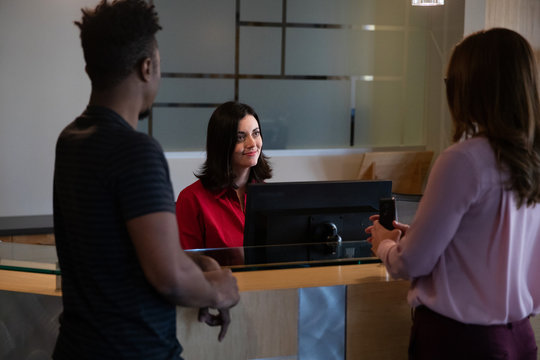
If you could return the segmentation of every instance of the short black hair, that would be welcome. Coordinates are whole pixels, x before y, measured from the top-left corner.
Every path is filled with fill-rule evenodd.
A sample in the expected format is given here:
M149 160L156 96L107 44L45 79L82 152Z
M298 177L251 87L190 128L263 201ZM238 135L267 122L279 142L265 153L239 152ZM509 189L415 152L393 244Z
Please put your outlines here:
M196 175L201 181L205 188L213 190L217 190L232 186L234 187L235 175L233 171L231 160L237 141L237 137L238 125L241 119L248 115L252 115L256 120L262 135L262 131L258 115L253 108L248 105L234 101L229 101L217 107L211 116L208 125L207 131L206 150L207 158L201 169L200 173ZM261 152L257 164L250 169L249 181L261 182L272 177L272 170L267 157Z
M83 15L81 21L74 22L80 29L80 37L88 74L92 83L92 87L98 89L106 89L116 85L133 71L134 67L146 58L152 58L156 47L155 33L161 29L155 7L142 0L116 0L109 4L107 0L103 0L93 9L82 9Z

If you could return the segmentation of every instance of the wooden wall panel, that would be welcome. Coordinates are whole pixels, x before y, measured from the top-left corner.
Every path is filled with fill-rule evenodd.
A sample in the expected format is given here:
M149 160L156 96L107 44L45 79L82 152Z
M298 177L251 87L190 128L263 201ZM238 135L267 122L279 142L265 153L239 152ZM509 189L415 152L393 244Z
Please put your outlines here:
M279 357L296 356L297 352L298 310L298 289L288 289L286 290L278 290L245 292L241 293L241 302L231 310L232 322L226 337L221 344L217 342L218 328L212 328L198 322L196 309L178 308L177 313L177 335L184 348L182 356L186 359L203 359L207 360L236 359L255 359Z
M385 283L371 283L349 286L347 296L347 360L359 359L382 360L406 360L410 329L412 324L410 308L406 300L407 292L410 284L405 280ZM537 345L540 349L540 316L531 317L531 322L535 335ZM537 358L540 359L540 351Z
M408 289L411 284L407 281L394 281L390 282L376 282L349 286L347 292L347 359L394 360L407 359L407 352L411 323L411 311L406 299Z

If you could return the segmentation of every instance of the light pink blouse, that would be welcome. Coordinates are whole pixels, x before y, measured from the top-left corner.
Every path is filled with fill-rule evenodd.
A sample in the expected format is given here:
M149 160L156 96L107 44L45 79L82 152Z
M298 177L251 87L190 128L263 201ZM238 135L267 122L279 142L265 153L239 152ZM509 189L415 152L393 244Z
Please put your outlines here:
M412 279L408 297L409 304L414 307L423 304L443 315L465 323L489 325L515 321L540 312L540 205L517 209L513 193L505 189L504 181L507 175L498 168L493 151L486 138L478 137L451 146L440 155L431 172L425 192L409 230L397 243L388 239L382 242L377 252L391 276Z

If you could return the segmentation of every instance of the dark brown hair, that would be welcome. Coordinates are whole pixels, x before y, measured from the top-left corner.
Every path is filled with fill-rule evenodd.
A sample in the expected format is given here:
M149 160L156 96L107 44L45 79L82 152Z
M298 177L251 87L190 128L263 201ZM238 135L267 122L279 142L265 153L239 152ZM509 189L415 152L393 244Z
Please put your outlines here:
M263 133L260 124L259 118L255 111L248 105L237 102L231 101L223 104L216 108L209 121L207 130L206 151L207 158L201 169L200 173L195 175L201 180L204 187L213 190L222 189L230 186L234 186L235 175L233 171L231 160L237 141L237 134L239 121L248 115L252 115L256 120L261 131L261 138ZM261 152L257 164L250 169L249 182L253 181L260 182L272 177L272 170L267 157Z
M518 208L524 204L530 206L540 201L540 101L539 97L537 65L530 45L520 34L507 29L495 28L485 31L481 31L468 36L454 48L447 71L447 98L454 125L453 141L457 141L479 135L486 136L495 153L499 166L509 171L510 177L507 185L516 195Z

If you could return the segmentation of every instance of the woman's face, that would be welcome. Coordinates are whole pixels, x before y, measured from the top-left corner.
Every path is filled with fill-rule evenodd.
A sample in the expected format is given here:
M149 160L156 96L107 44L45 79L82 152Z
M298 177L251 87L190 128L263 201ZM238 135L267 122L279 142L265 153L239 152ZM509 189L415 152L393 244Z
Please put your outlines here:
M262 139L258 123L254 116L250 115L247 115L240 120L238 124L236 145L232 157L233 170L236 174L240 174L244 170L248 169L256 165L260 155L262 147Z

